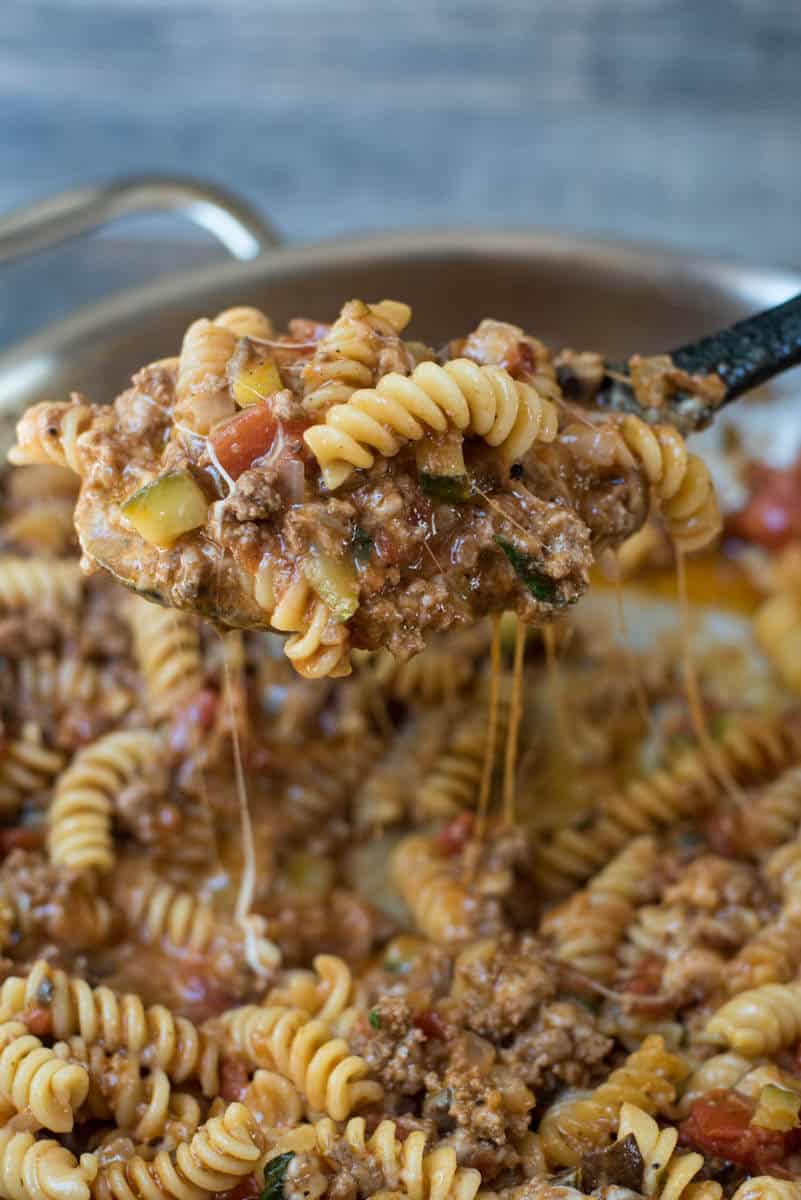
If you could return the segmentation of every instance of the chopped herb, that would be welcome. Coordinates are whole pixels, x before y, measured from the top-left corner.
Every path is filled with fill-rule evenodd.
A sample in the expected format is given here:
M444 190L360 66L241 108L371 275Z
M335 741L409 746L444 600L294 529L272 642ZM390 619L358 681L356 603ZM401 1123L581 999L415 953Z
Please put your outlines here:
M369 560L374 546L374 542L372 538L361 526L354 525L351 540L355 560L359 563L365 563Z
M496 535L494 539L496 543L507 557L515 572L536 599L550 603L557 603L559 599L559 590L557 584L549 577L542 572L537 562L532 556L520 551L510 542L504 538Z
M281 1200L283 1193L283 1185L289 1164L294 1156L293 1151L278 1155L269 1161L264 1169L265 1186L261 1194L260 1200Z
M400 973L406 969L406 965L402 960L395 958L386 958L383 964L383 968L386 972L395 973Z
M599 1002L590 1000L588 998L572 992L560 993L560 997L566 1001L577 1004L594 1014L598 1015L601 1007Z
M418 477L421 491L430 498L452 504L461 503L471 498L471 484L467 475L438 475L420 471Z
M368 1020L371 1027L376 1030L381 1029L381 1016L377 1008L372 1008L368 1014Z

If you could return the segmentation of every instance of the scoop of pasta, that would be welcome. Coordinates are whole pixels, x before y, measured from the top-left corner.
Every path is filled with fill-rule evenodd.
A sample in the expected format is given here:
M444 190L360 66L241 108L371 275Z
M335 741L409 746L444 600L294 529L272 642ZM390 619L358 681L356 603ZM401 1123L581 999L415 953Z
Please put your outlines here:
M691 549L701 545L718 531L717 509L707 470L670 428L650 428L635 418L575 418L562 398L552 362L543 346L512 325L487 321L439 361L428 348L401 337L411 312L403 303L350 301L331 327L314 325L314 336L298 341L294 325L280 337L260 310L239 307L189 326L178 357L149 365L111 406L93 406L82 398L35 406L21 419L12 463L54 463L72 468L82 479L75 521L86 561L109 571L127 586L171 608L196 611L226 626L270 627L286 634L285 652L300 673L312 677L348 674L351 648L387 647L401 659L420 650L430 634L510 609L526 624L541 624L581 597L597 547L619 544L644 524L652 498L660 504L673 539Z

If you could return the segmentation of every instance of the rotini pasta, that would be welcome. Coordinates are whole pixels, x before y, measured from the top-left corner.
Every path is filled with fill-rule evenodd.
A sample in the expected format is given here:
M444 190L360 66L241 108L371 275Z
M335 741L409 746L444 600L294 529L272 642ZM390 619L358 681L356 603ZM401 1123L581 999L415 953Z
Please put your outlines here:
M580 1162L582 1154L604 1145L615 1125L622 1103L635 1104L647 1114L665 1113L675 1101L678 1087L690 1071L682 1056L667 1051L662 1037L648 1036L638 1050L630 1054L623 1065L611 1073L607 1080L591 1093L552 1107L543 1118L540 1128L545 1153L550 1163L556 1166L574 1166Z
M549 891L557 893L590 876L623 847L632 835L654 832L707 810L724 794L730 778L741 784L770 781L797 759L801 750L801 735L793 711L773 717L745 717L731 722L720 741L710 749L692 749L678 758L673 766L631 783L620 795L605 799L581 830L562 828L537 851L536 877Z
M17 425L17 443L8 453L9 462L18 466L23 465L46 464L67 468L79 475L83 474L83 464L78 443L81 434L88 430L92 422L93 414L91 406L77 398L72 401L55 403L45 402L36 405L28 410Z
M54 1132L67 1132L73 1128L75 1113L87 1097L89 1086L88 1076L82 1065L66 1063L34 1036L21 1021L0 1022L0 1095L13 1104L18 1113L29 1111L39 1125Z
M197 626L191 616L163 608L133 595L128 601L126 615L131 627L136 657L141 667L147 689L149 709L157 721L164 720L175 714L180 705L201 689L203 678L203 670Z
M183 339L175 384L175 423L199 434L207 434L212 426L235 413L235 405L228 386L227 375L228 363L236 347L237 335L227 327L201 318L189 326Z
M82 587L80 567L76 562L53 562L47 559L21 558L3 555L0 559L0 610L10 610L23 608L55 611L62 608L76 609L80 600Z
M552 403L540 397L532 386L515 381L502 367L480 366L466 359L456 359L442 366L428 362L420 363L408 378L396 373L385 374L374 389L357 390L346 403L328 409L324 422L308 428L303 438L317 460L330 490L340 487L354 469L373 466L374 451L386 457L396 455L404 442L420 440L427 429L443 433L449 425L466 434L480 436L511 461L521 456L535 441L552 442L557 432L557 413Z
M137 1154L123 1162L114 1162L99 1169L92 1194L102 1200L181 1200L187 1197L204 1197L227 1190L256 1170L263 1153L264 1139L253 1116L245 1106L239 1103L232 1103L218 1116L212 1118L199 1128L188 1143L180 1144L173 1155L166 1151L160 1151L150 1163Z
M79 869L96 868L101 871L109 871L113 865L111 820L115 798L125 786L163 760L162 742L148 729L110 734L81 751L70 766L58 780L49 812L49 845L52 862Z
M350 673L349 636L345 625L336 621L327 604L314 593L304 575L300 572L280 598L271 615L271 624L277 630L291 633L284 646L284 652L300 675L311 679L346 675Z
M255 1065L277 1070L288 1078L305 1098L313 1111L325 1112L335 1120L345 1120L357 1107L382 1100L383 1089L379 1083L365 1078L368 1072L367 1064L360 1056L351 1054L346 1040L334 1037L328 1024L301 1009L276 1005L266 1007L248 1006L229 1012L222 1020L225 1035L233 1048Z
M707 467L699 457L688 453L684 440L676 430L666 425L649 426L636 416L629 414L621 419L620 430L625 444L644 472L646 478L653 488L670 534L678 548L684 551L700 549L716 537L721 530L721 521L714 489Z
M272 323L267 315L261 310L254 307L238 306L224 310L215 317L213 323L217 326L227 329L240 338L269 339L275 335Z
M64 1040L78 1035L88 1044L101 1042L107 1051L124 1050L141 1055L145 1065L161 1067L175 1083L197 1078L205 1095L216 1095L219 1084L219 1044L211 1035L198 1029L186 1018L174 1016L162 1005L145 1006L135 994L118 995L108 987L92 988L85 980L70 976L40 960L34 964L28 977L10 976L0 987L0 1020L25 1019L26 1012L44 1006L54 1038Z
M667 1127L661 1130L654 1118L633 1104L626 1102L621 1106L618 1128L618 1141L632 1135L635 1139L643 1161L643 1176L642 1193L646 1196L657 1196L662 1200L681 1200L690 1184L704 1165L703 1157L698 1153L675 1154L678 1141L678 1129ZM718 1183L710 1194L722 1196L722 1188Z
M541 926L541 932L555 941L557 957L599 982L611 982L617 969L619 944L634 915L637 905L646 901L651 893L658 860L656 840L648 837L635 838L584 889L547 914Z
M360 301L350 301L345 305L336 321L317 343L314 354L303 370L304 406L309 413L317 414L336 404L346 402L355 389L373 386L383 346L386 342L399 343L398 337L410 320L411 310L402 303L388 300L369 306Z
M705 1038L711 1042L724 1044L736 1052L751 1058L775 1052L785 1046L791 1045L801 1037L801 984L769 984L741 993L721 1006L707 1023L704 1032Z
M33 725L24 730L21 737L10 740L0 751L0 811L9 816L16 812L26 796L48 789L64 764L64 755L43 745L40 731Z
M97 1164L92 1154L82 1154L79 1161L60 1143L51 1139L36 1140L30 1132L15 1131L11 1125L0 1128L0 1195L3 1200L90 1200L90 1187L97 1174Z
M336 1155L338 1146L343 1143L357 1160L364 1159L375 1162L380 1171L384 1188L415 1200L473 1200L481 1184L481 1175L477 1170L458 1166L457 1154L452 1146L441 1145L426 1151L427 1137L422 1131L411 1132L403 1141L399 1138L396 1124L389 1119L381 1122L368 1138L364 1119L357 1117L349 1120L341 1132L330 1119L323 1119L312 1125L300 1126L280 1140L271 1152L271 1156L288 1152L316 1152L324 1157Z

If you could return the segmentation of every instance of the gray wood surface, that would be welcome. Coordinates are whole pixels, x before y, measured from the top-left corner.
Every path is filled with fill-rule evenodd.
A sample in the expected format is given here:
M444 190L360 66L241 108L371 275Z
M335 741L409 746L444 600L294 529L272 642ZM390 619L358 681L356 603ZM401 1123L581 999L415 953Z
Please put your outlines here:
M406 0L118 0L7 0L0 4L0 210L90 178L141 170L179 170L213 177L246 194L294 241L362 229L412 225L541 226L644 239L780 265L801 265L801 0ZM48 295L40 294L42 271L14 272L15 332L81 296L81 281L60 264L49 273Z

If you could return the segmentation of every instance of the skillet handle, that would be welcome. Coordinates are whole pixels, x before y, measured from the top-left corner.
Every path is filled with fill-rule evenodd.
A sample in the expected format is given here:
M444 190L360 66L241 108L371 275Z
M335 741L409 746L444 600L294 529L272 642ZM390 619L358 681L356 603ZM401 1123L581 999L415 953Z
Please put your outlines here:
M221 187L189 178L154 175L124 178L65 192L34 205L18 209L0 218L0 266L20 257L47 249L69 239L91 232L118 218L141 213L176 212L209 231L237 260L248 260L279 244L278 235L264 219L245 202Z

